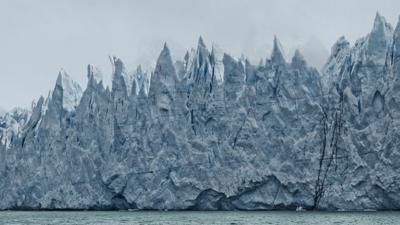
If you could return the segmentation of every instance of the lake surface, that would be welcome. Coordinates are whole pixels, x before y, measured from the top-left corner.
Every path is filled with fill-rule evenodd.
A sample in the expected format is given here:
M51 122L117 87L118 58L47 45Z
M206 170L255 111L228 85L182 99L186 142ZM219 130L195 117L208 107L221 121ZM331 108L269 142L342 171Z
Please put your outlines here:
M349 224L354 225L391 225L400 224L400 212L361 212L357 213L343 212L279 212L274 211L262 212L156 212L100 211L4 211L0 213L0 224L15 225L32 225L34 224L43 225L120 225L124 224L135 225L242 225L247 224L251 225L282 224L289 225L293 224L321 225L330 224L345 225Z

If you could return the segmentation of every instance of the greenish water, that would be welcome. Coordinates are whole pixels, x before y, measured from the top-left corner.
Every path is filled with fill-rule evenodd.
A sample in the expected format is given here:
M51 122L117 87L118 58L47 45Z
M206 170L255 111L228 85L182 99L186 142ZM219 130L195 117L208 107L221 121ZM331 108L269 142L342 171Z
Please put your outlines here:
M251 225L282 224L289 225L293 224L322 225L332 224L343 225L393 225L400 224L400 212L362 212L358 213L342 212L277 212L273 211L263 212L156 212L94 211L4 211L0 213L0 224L15 225L90 225L120 225L124 224L135 225L242 225L247 224Z

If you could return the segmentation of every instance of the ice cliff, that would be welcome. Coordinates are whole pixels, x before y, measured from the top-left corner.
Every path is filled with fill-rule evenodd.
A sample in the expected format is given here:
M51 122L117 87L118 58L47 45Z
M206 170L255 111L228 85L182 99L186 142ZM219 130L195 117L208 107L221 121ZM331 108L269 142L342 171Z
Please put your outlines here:
M215 45L210 50L200 38L196 49L190 50L182 61L174 62L168 46L164 45L153 71L144 71L140 66L133 72L128 72L122 60L115 57L110 59L113 66L112 88L104 87L99 71L89 64L87 86L83 91L64 71L60 72L53 91L46 98L42 97L33 105L30 112L10 112L0 117L0 209L122 209L227 210L294 209L299 206L309 209L350 210L381 209L400 209L400 24L394 29L377 13L371 32L352 45L342 36L332 48L331 54L321 73L309 66L300 52L296 51L290 62L285 57L278 39L274 38L272 55L261 65L253 65L248 61L225 54Z

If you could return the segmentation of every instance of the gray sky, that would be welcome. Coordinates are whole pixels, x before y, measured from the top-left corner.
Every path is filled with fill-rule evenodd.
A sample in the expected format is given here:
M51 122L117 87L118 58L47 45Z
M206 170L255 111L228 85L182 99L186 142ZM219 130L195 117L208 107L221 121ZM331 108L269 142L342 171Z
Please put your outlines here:
M164 41L168 42L175 59L180 59L186 49L196 46L198 37L202 35L209 47L215 42L225 51L238 58L242 53L253 61L258 62L261 57L269 56L274 33L278 36L288 56L297 48L304 49L306 56L315 64L321 63L316 60L325 57L332 44L342 35L352 42L370 31L377 10L395 27L400 11L400 0L394 0L228 0L136 0L0 0L0 107L10 109L16 106L28 107L32 100L44 95L54 86L58 71L62 68L85 88L86 82L86 67L88 63L98 66L103 72L106 80L110 80L111 67L108 59L108 55L115 55L123 60L129 70L133 70L139 62L149 66L156 60Z

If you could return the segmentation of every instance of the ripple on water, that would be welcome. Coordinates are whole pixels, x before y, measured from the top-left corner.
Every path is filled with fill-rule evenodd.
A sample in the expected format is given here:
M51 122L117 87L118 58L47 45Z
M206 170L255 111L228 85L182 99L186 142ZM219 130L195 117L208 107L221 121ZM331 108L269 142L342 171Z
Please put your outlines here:
M43 211L39 212L17 211L2 211L0 214L0 224L15 225L29 225L33 224L60 225L120 225L126 224L133 225L248 225L282 224L293 225L303 224L312 225L326 225L330 224L351 225L376 225L397 224L400 219L400 212L365 212L361 213L337 212L281 212L277 211L259 212L181 212L142 212L138 211L132 212L119 212L115 211L105 212L83 211Z

